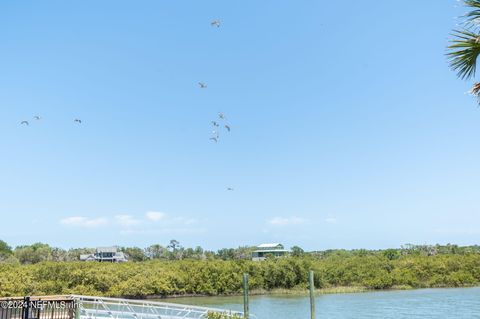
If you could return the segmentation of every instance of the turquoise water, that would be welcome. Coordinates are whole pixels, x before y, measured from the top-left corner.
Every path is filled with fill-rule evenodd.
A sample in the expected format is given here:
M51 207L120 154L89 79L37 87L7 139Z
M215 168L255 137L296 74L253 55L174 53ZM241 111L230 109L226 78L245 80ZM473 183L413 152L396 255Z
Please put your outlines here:
M392 291L346 294L323 295L316 297L317 319L376 318L393 318L397 319L426 318L480 318L480 288L463 288L459 289L431 289L400 291ZM310 319L308 297L283 296L250 296L250 312L258 319ZM167 301L171 302L238 310L243 310L242 297L200 297L198 298L181 298Z

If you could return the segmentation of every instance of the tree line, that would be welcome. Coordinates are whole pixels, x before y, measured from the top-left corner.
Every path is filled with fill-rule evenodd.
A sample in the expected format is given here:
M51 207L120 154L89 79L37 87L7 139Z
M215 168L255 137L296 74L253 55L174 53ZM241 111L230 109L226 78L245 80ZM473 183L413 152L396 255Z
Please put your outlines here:
M311 268L315 273L315 287L325 289L343 287L350 287L366 289L383 289L474 286L480 284L480 253L469 254L448 254L431 256L417 255L400 255L396 259L384 254L370 255L331 255L320 258L309 255L298 257L271 258L259 263L249 260L223 260L219 259L203 260L186 259L180 260L151 260L140 262L114 263L79 262L60 262L46 261L27 265L0 263L0 296L75 294L137 298L170 296L175 295L225 295L242 293L242 274L248 272L251 291L298 290L306 290L308 283L308 272Z
M148 260L181 260L185 259L204 260L218 259L225 260L231 260L250 259L252 251L256 249L256 247L246 246L235 248L225 248L214 251L206 250L199 246L193 248L189 247L183 247L177 240L173 239L166 245L155 244L145 248L133 247L118 247L119 250L125 253L130 261L136 262L140 262ZM45 261L66 262L79 261L82 254L90 254L95 252L95 248L75 248L65 249L54 247L44 243L35 243L31 245L21 245L13 248L4 241L0 240L0 263L21 264L33 264Z
M183 246L173 238L167 245L155 244L145 248L133 247L119 247L119 250L125 253L130 261L139 262L150 260L182 260L186 259L197 260L249 260L256 247L250 246L243 246L236 248L223 248L216 251L206 250L199 246L192 248ZM419 245L407 244L397 249L373 250L360 249L352 250L344 250L340 249L306 252L300 247L294 245L290 250L290 255L294 257L310 256L317 259L333 256L347 257L352 256L385 256L390 259L395 259L407 255L430 256L450 254L457 255L480 253L480 246L461 246L449 244L445 245ZM95 253L95 248L78 248L64 249L50 246L44 243L35 243L31 245L23 245L13 248L4 241L0 240L0 263L18 264L33 264L45 261L66 262L79 261L81 254Z
M315 287L326 289L344 287L367 289L421 288L432 287L458 287L480 285L480 250L478 246L461 247L454 245L406 245L398 249L374 250L334 250L307 252L298 247L292 247L290 256L279 258L269 258L262 262L250 261L249 246L236 249L223 249L212 253L199 248L184 248L175 240L164 247L155 245L144 249L134 248L139 255L136 262L112 263L78 262L79 249L61 250L42 243L12 248L4 242L0 243L0 296L72 294L144 298L150 296L195 295L224 295L240 293L242 288L242 273L249 273L251 291L270 291L278 289L303 290L307 288L308 270L315 270ZM129 252L128 248L121 248Z

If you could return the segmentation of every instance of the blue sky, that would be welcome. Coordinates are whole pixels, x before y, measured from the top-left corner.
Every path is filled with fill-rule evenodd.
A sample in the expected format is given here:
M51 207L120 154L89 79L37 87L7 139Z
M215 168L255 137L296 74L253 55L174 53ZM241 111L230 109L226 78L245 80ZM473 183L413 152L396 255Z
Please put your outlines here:
M449 68L445 56L449 33L465 10L454 0L391 1L208 1L10 1L0 2L0 238L15 246L40 241L62 247L165 244L173 237L186 246L202 246L209 249L273 242L302 246L306 249L397 247L406 243L440 243L477 244L480 233L478 184L480 180L480 111L474 99L466 93L471 83L458 80ZM219 143L210 142L211 124L219 112L224 112L233 131L221 132ZM214 18L223 21L220 29L209 25ZM207 83L207 89L198 88L199 81ZM29 126L19 125L22 120L31 121ZM76 117L83 121L82 125L72 122Z

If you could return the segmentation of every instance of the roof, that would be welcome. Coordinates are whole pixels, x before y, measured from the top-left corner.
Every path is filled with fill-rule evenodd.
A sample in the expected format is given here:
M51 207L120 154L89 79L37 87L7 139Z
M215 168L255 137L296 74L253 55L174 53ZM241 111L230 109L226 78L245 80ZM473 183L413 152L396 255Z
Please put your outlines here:
M267 244L262 244L256 247L261 248L274 248L279 246L283 246L282 247L284 246L279 243L265 243Z
M92 254L81 254L79 257L80 260L82 260L95 259L95 256Z
M266 253L273 252L271 253L276 252L289 252L289 250L283 249L260 249L262 250L257 250L253 251L253 253L257 252L257 253L259 252Z
M96 251L100 253L104 252L108 252L115 253L118 251L117 247L113 246L111 247L100 247L96 248Z

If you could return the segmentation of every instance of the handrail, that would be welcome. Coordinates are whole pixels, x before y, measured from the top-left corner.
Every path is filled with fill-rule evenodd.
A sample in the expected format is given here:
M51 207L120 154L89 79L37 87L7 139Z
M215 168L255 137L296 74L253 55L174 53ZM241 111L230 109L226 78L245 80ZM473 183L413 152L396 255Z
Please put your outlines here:
M197 306L186 305L156 301L127 299L78 295L69 295L78 302L81 309L81 317L91 319L101 319L105 318L118 319L147 319L194 318L207 318L208 313L212 312L225 314L227 318L239 317L243 318L243 313L239 311L232 311L223 309Z
M105 297L78 295L55 295L53 296L31 296L28 300L32 302L44 301L55 302L73 302L79 310L76 314L76 319L206 319L209 313L220 313L224 314L226 318L244 318L243 312L238 311L234 311L217 308L187 305L157 301ZM25 301L24 297L7 297L5 298L0 298L0 301Z

